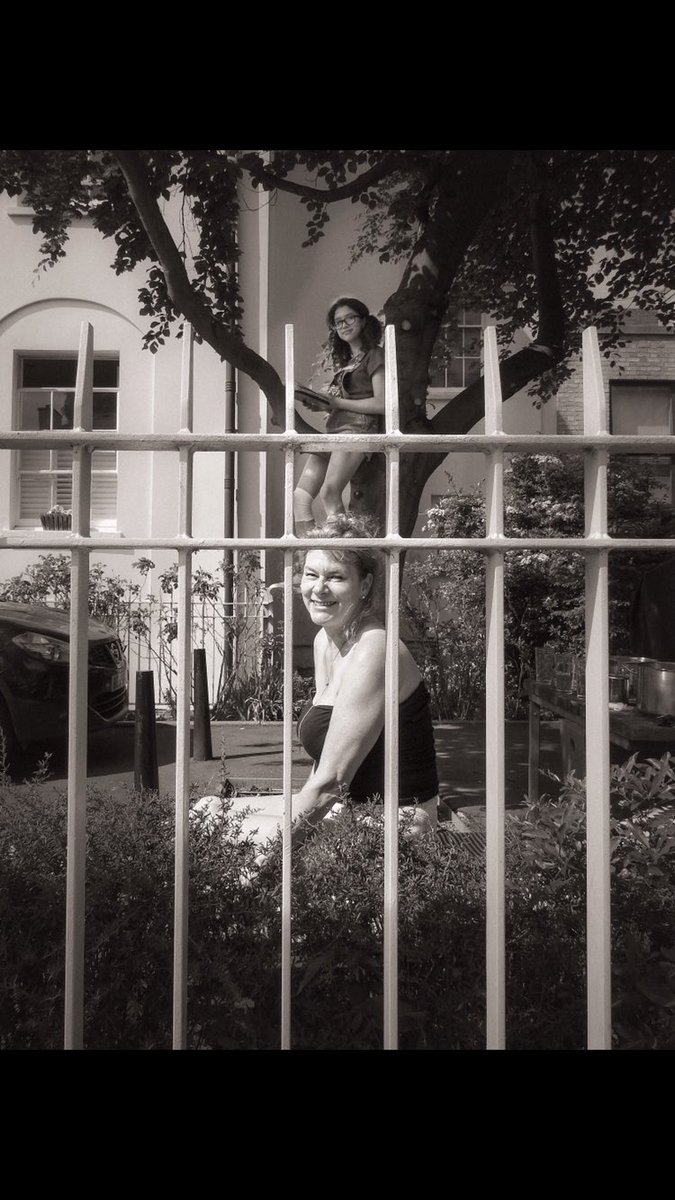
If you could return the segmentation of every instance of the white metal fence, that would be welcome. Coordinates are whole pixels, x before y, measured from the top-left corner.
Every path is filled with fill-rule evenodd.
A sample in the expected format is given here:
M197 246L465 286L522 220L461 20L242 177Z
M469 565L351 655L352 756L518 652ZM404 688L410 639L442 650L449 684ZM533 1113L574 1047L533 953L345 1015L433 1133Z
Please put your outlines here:
M66 926L65 1048L83 1045L87 708L87 590L90 552L118 547L114 540L89 535L92 449L179 451L179 526L175 539L134 539L137 549L166 548L178 551L177 624L177 714L173 1046L184 1048L187 1030L189 770L191 651L191 563L196 550L282 549L284 558L283 854L282 859L281 1048L291 1047L291 913L293 554L298 548L353 546L348 540L295 538L293 531L294 458L298 451L325 452L328 445L383 453L386 457L387 511L385 534L369 541L387 553L387 660L385 690L384 1049L398 1045L397 951L397 870L399 558L403 549L472 549L487 556L486 620L486 908L487 1049L505 1046L504 843L504 555L510 549L565 549L586 555L587 936L588 1049L611 1047L609 830L608 551L675 548L674 540L609 537L607 523L607 470L609 453L673 453L673 438L610 436L596 331L588 328L583 337L584 435L504 435L495 329L485 330L485 433L467 435L401 434L399 427L394 330L385 332L385 434L298 435L294 430L294 371L292 326L286 329L286 432L275 434L193 434L192 330L185 328L181 391L181 429L175 434L126 435L110 431L91 432L93 329L84 323L80 340L73 430L1 433L0 448L51 448L61 442L73 450L73 525L71 535L12 538L12 547L71 550L72 567ZM282 538L199 539L192 537L192 464L195 451L266 451L273 447L284 449L285 524ZM398 515L400 452L451 451L482 453L487 459L487 534L481 538L400 538ZM584 450L586 527L584 538L507 538L503 531L503 473L505 452L571 452Z
M137 671L153 671L155 675L157 707L172 711L175 704L177 668L174 644L178 623L178 602L153 598L140 599L135 598L128 603L128 612L122 612L117 631L124 647L129 671L129 702L132 709L135 704L135 679ZM209 705L213 706L216 702L223 679L226 634L223 628L223 615L224 605L192 600L191 641L193 648L205 650ZM239 645L233 644L233 657L244 670L246 657L254 652L254 630L250 629L246 637L239 637ZM238 608L245 613L248 601L242 600L229 607L236 613ZM234 616L231 624L246 625L246 619ZM256 622L257 641L260 635L260 622Z

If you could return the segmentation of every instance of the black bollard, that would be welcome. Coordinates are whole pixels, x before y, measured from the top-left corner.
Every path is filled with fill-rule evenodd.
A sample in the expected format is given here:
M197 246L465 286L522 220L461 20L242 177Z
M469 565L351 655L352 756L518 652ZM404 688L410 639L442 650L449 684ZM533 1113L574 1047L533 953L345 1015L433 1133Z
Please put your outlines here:
M154 690L154 675L152 671L136 671L135 723L134 730L134 790L159 790L156 729L156 720Z
M210 721L206 656L206 650L202 648L193 650L194 704L194 720L193 757L195 761L207 761L213 758Z

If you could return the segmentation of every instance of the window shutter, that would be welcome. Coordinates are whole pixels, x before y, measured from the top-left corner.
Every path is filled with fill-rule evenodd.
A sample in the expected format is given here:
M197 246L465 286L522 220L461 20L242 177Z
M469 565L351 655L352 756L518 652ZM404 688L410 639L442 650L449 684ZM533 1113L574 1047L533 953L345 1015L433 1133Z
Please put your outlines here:
M40 515L51 507L51 486L49 477L43 476L21 475L20 480L20 519L34 519L39 523Z
M93 525L114 524L116 520L117 484L117 477L115 473L108 475L92 475L91 512L91 521Z

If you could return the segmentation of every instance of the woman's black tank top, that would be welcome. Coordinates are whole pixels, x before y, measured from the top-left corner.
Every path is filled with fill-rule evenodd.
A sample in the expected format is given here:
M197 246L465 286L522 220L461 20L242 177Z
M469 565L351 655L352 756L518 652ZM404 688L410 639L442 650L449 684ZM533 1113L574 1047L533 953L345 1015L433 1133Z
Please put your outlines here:
M433 728L431 718L428 692L422 680L413 693L399 705L399 805L423 803L438 794L438 785ZM357 770L349 787L350 798L357 803L362 803L377 795L382 798L384 794L384 727L376 742ZM297 732L303 747L314 761L315 765L319 762L333 711L331 705L314 705L310 702L303 710L298 721Z

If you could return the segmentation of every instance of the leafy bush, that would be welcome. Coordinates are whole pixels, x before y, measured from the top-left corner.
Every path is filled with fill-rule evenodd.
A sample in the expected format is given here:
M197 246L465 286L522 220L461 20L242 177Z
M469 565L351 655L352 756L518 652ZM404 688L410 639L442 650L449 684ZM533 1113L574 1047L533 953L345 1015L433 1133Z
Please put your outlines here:
M625 1049L675 1049L675 810L675 761L669 753L660 760L638 761L636 756L611 770L610 797L611 812L610 847L614 1046ZM585 785L572 774L563 782L559 797L552 803L546 797L528 806L521 828L510 836L509 859L513 874L509 888L510 929L517 932L528 908L533 926L529 951L545 944L546 954L528 953L526 993L522 975L512 983L513 1000L524 1008L531 998L536 1000L529 1022L518 1020L517 1048L577 1048L583 1044L585 1020L585 963L586 886Z
M174 826L174 801L152 793L111 795L89 791L86 894L85 1041L86 1048L169 1048L171 1040ZM292 1044L299 1049L379 1049L382 1045L383 827L376 808L365 814L349 804L335 821L325 823L293 857L292 987ZM188 1046L199 1049L275 1049L279 1046L281 905L280 892L281 842L274 839L266 866L254 872L255 844L241 836L242 815L226 802L221 819L194 814L190 835ZM582 1049L585 1043L585 846L583 785L571 776L554 803L543 798L507 826L506 903L507 925L507 1044L510 1049ZM667 756L659 762L633 760L612 770L612 906L614 1045L618 1048L675 1049L675 775L675 760ZM442 839L399 840L399 984L401 1044L404 1048L483 1049L485 1042L485 921L484 861L459 834L449 847ZM4 781L0 799L0 1049L58 1048L62 1045L66 830L65 798L38 780L21 789Z
M408 629L434 700L434 715L439 719L468 719L481 714L484 702L484 558L479 552L433 550L425 561L409 563L404 581L403 600ZM545 644L582 654L584 649L584 555L569 551L522 549L505 555L505 648L507 716L514 718L525 716L522 689L523 679L533 672L534 647ZM583 459L577 455L513 455L505 472L505 534L510 537L578 537L584 534ZM612 457L608 480L608 525L612 536L673 537L675 522L671 509L657 499L652 478L642 465ZM659 559L653 552L621 552L609 555L611 653L631 653L630 621L632 600L642 573ZM451 486L446 496L428 514L427 530L434 536L460 537L485 536L484 499L480 489L462 493Z

